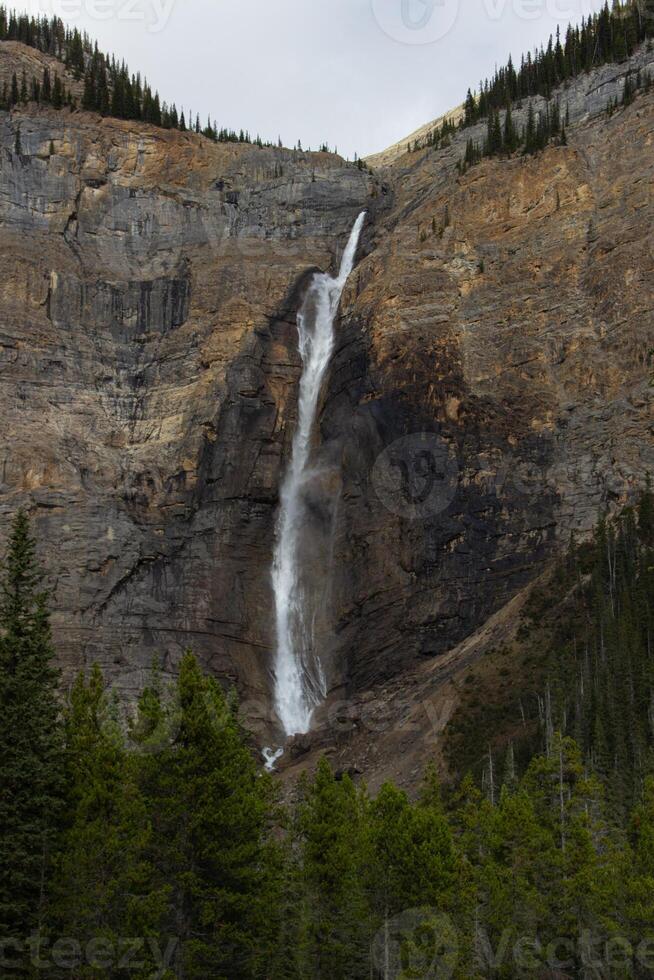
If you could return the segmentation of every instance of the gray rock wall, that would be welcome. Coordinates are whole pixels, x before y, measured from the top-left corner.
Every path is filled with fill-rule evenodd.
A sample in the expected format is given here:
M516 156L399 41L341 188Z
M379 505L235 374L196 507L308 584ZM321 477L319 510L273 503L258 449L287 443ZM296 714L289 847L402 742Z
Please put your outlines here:
M369 208L359 263L344 294L336 353L322 405L318 454L325 475L315 503L317 540L328 518L334 529L332 552L315 563L325 594L320 640L335 694L360 692L456 645L533 578L573 531L585 534L601 509L632 500L653 462L651 421L653 97L651 93L610 118L592 112L620 89L623 69L606 69L571 86L569 143L532 158L487 161L460 177L454 167L469 133L459 134L449 149L414 154L383 174L370 176L334 156L230 145L87 115L33 109L0 116L0 441L0 534L19 505L31 509L53 595L55 642L67 676L96 660L126 698L136 696L156 656L169 676L188 645L227 683L236 683L254 723L270 701L273 629L270 569L278 490L295 422L298 376L295 313L311 269L333 268L358 211ZM408 514L401 480L408 479L412 507L431 478L445 486L433 507ZM13 152L19 126L23 153Z

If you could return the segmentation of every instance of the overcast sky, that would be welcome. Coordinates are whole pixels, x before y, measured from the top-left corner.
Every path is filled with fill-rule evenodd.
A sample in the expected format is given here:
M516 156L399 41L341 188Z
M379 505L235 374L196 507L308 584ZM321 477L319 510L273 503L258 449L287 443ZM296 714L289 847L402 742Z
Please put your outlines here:
M601 0L22 0L16 0L16 8L58 15L92 34L103 49L125 58L133 71L141 70L166 100L216 118L219 126L246 128L268 140L281 136L287 146L300 140L315 149L324 140L349 157L379 151L462 101L466 91L513 53L515 59L547 38L559 23L562 28L601 6Z

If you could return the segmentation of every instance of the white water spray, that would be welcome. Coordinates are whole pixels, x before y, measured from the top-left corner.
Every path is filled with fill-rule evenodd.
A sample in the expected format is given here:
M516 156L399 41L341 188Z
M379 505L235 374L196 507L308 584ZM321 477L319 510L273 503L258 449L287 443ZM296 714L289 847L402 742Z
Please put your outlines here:
M266 771L271 773L275 771L275 765L278 760L282 756L284 752L283 748L280 747L274 750L268 747L262 749L262 754L264 761L264 767Z
M299 548L305 517L303 493L311 477L311 440L321 389L334 346L334 324L342 292L353 265L359 238L365 215L363 211L355 222L336 278L320 272L314 275L302 308L297 317L300 353L303 367L299 387L298 418L289 467L282 484L272 574L276 619L275 699L278 716L287 735L308 732L313 710L327 696L326 680L322 666L315 654L311 616L307 614L299 556Z

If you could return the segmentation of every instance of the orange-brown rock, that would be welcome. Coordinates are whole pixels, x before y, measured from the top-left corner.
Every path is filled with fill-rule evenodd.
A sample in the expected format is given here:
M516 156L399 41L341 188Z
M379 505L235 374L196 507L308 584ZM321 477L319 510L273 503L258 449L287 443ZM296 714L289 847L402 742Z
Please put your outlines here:
M357 268L323 417L324 453L342 460L343 489L335 552L335 662L341 664L343 684L319 717L319 731L296 747L289 762L291 773L314 763L317 751L329 750L337 767L364 771L374 786L385 775L411 786L429 755L439 757L442 726L457 703L456 681L491 646L510 638L525 591L557 550L592 527L601 512L633 500L654 466L652 354L654 343L654 158L654 100L650 92L612 116L588 114L583 92L606 94L625 77L626 66L586 77L566 94L578 115L567 146L552 146L538 156L486 161L460 177L455 169L470 131L457 135L449 149L406 154L383 174L394 190L393 209L376 222L374 249ZM420 462L414 442L405 453L402 437L420 431L438 435L458 462L457 492L447 507L419 520L395 518L380 506L371 477L377 455L396 442L409 467Z
M372 176L332 155L211 143L200 137L73 112L26 107L0 115L0 406L5 424L0 475L0 511L5 519L22 503L33 513L52 587L56 643L67 672L98 659L118 688L131 698L143 683L154 655L171 675L184 648L191 645L209 668L240 689L248 719L264 737L273 726L270 699L274 636L270 568L279 483L294 428L299 370L294 317L311 269L332 267L358 211L369 208L360 261L344 293L337 348L324 394L315 451L323 472L315 498L316 568L324 597L319 638L333 691L311 735L286 754L293 772L330 746L341 764L377 776L405 765L407 779L434 749L431 720L406 734L341 726L342 712L418 712L435 697L439 718L447 713L449 679L484 652L484 629L510 629L511 609L571 533L586 533L602 509L630 500L654 465L652 430L654 97L649 92L608 118L600 108L620 90L628 65L578 79L564 95L571 117L567 146L553 146L535 157L485 161L461 177L456 170L468 133L457 134L448 149L407 154ZM654 56L643 51L634 60L648 65ZM17 127L23 154L14 152Z

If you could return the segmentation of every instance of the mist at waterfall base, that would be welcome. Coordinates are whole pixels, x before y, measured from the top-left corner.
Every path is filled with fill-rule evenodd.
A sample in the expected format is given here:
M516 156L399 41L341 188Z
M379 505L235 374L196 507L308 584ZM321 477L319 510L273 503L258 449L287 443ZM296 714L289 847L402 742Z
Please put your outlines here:
M275 706L282 728L287 736L308 732L314 708L326 698L328 681L316 650L313 609L309 608L303 578L301 543L307 515L306 498L312 481L318 475L312 467L312 440L321 390L334 348L334 326L343 289L353 266L358 243L365 216L363 211L354 223L336 278L322 272L314 275L297 318L299 351L302 363L299 391L297 427L293 438L290 462L282 483L272 570L276 631L275 682ZM272 768L279 755L265 749L266 766Z

